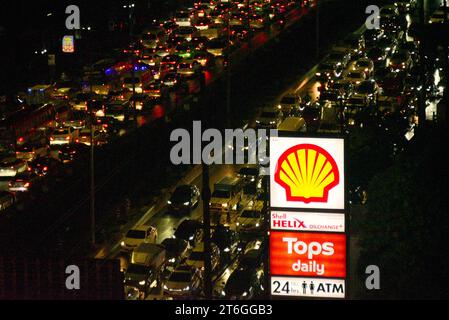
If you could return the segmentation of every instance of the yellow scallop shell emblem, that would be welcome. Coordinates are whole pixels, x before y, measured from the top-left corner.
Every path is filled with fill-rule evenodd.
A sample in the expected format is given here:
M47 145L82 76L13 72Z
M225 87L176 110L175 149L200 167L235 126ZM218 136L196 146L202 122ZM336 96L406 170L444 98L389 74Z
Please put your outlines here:
M301 144L291 148L282 154L278 161L275 172L275 182L282 186L286 191L287 201L291 201L308 203L315 202L327 202L329 191L339 184L339 172L337 164L331 155L324 149L315 145L309 144Z

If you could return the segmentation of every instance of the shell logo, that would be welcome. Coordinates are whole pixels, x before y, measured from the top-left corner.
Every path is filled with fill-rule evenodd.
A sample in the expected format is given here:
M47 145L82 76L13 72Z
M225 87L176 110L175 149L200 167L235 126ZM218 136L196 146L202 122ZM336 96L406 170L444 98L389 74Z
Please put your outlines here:
M310 144L300 144L289 149L283 153L276 164L274 181L286 190L287 201L302 202L306 203L317 202L327 202L329 191L339 184L340 179L338 166L332 156L325 150L318 146Z

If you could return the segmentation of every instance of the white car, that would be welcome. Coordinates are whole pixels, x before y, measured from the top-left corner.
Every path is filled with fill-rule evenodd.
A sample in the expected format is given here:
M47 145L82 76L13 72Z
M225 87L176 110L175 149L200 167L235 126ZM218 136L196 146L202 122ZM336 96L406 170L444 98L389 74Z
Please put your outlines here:
M157 239L157 230L154 226L144 225L128 231L124 239L120 244L123 251L131 251L138 247L142 243L156 243Z
M198 292L200 290L202 281L202 274L200 270L186 265L182 265L175 269L170 275L165 283L163 287L165 293L171 296L180 296L187 295Z
M374 70L374 64L372 60L367 58L362 58L351 63L348 69L349 70L363 71L365 73L366 77L370 77Z
M194 248L187 259L186 262L187 265L201 270L204 270L204 254L205 256L204 247L204 243L198 243ZM210 252L211 258L212 270L214 270L218 267L220 260L220 251L218 247L213 243L211 243L211 254Z
M60 145L73 143L76 140L78 131L73 128L69 127L65 127L63 128L59 128L55 129L50 137L50 145Z
M351 69L347 70L343 73L343 79L352 83L353 84L360 84L362 81L366 80L366 75L364 71L356 70L349 70Z
M14 177L18 174L26 171L28 168L26 161L19 159L6 159L0 162L0 177Z
M236 224L238 233L239 232L246 232L257 231L261 229L263 225L263 216L262 212L254 209L245 209L237 219L237 223Z
M264 108L261 113L259 117L257 117L256 122L256 126L259 128L272 129L276 129L282 121L283 115L282 111L277 108L278 109L268 108Z

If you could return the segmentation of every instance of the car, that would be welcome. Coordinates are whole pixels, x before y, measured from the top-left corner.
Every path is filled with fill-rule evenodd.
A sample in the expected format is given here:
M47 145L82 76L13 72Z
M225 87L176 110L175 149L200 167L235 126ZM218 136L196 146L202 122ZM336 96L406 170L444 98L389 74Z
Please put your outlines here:
M376 96L380 91L380 89L375 80L371 79L370 80L366 80L360 83L355 89L355 93L360 94L366 95L367 99L371 101L373 101Z
M367 79L372 74L374 70L374 64L372 60L367 58L362 58L351 63L348 69L350 70L359 71L363 71L365 74Z
M107 143L107 135L105 131L97 129L93 129L93 142L94 146L99 146L103 145ZM82 129L79 134L78 138L74 141L77 143L85 144L86 146L90 146L91 144L91 130L89 129Z
M382 79L378 80L378 84L382 89L383 93L386 95L400 96L403 92L404 88L404 78L403 74L394 72L387 75Z
M170 54L163 57L160 63L161 70L167 71L166 70L172 71L176 70L176 69L178 65L181 61L182 59L178 55L172 54Z
M243 182L254 182L258 180L259 176L259 171L257 167L255 166L243 166L242 169L241 167L237 173L237 176L242 179Z
M163 286L164 293L171 296L190 296L200 293L203 278L201 270L187 265L183 265L178 267L173 271L165 282Z
M143 81L141 76L136 73L136 75L132 76L131 75L123 77L123 81L122 88L126 91L138 93L142 93Z
M388 5L384 6L380 9L380 19L386 18L390 18L399 15L399 11L397 7L393 3L392 5Z
M178 239L182 239L188 241L192 247L203 239L203 225L200 221L196 220L184 219L176 229L173 238Z
M58 128L54 129L50 137L50 145L60 145L74 143L76 139L78 136L78 131L71 127L60 127L62 128Z
M387 52L381 48L379 47L373 47L367 51L367 57L372 60L375 66L384 65L386 64L387 54Z
M158 45L159 41L157 34L151 33L143 33L140 37L140 42L145 48L149 48L153 49Z
M381 67L377 67L374 72L373 77L377 82L382 81L386 77L393 72L392 68L389 66L385 66Z
M186 265L202 270L204 270L204 262L205 255L204 244L205 243L201 242L196 244L186 261L185 260ZM220 250L216 244L210 242L211 251L207 253L210 257L211 261L211 266L212 272L219 267L220 261Z
M28 166L26 162L26 161L20 159L12 158L7 158L0 161L0 177L14 177L18 174L19 174L28 170Z
M222 298L225 298L231 300L248 300L256 298L261 292L263 288L261 281L262 276L262 272L258 272L251 268L241 268L235 270L230 276L221 294Z
M56 176L59 171L61 166L60 162L52 157L46 156L47 157L43 157L33 160L35 161L30 162L29 165L30 169L35 173L40 176L44 176L50 173L51 174Z
M301 99L300 95L293 92L290 92L283 96L280 101L278 107L278 109L280 109L284 115L288 115L298 110L301 103Z
M262 246L262 244L259 245L261 246L257 249L249 249L247 246L245 249L243 255L240 259L237 266L237 269L251 269L255 270L262 269L264 260L263 259L263 250L261 250Z
M360 57L363 53L365 49L365 39L363 35L353 33L349 35L343 40L343 42L347 47L347 48L351 50L351 56L354 57Z
M0 212L5 210L10 207L15 203L15 198L14 194L6 191L0 191Z
M40 177L35 173L33 172L25 171L25 172L18 174L9 182L8 189L11 192L26 192L30 190L36 181L38 181Z
M392 54L392 53L396 51L398 45L398 41L397 40L394 36L390 35L386 36L384 36L380 39L376 45L378 47L385 51L387 54L387 56Z
M187 257L189 253L189 245L188 241L182 239L168 238L161 242L161 244L165 249L166 251L167 267L175 267L184 261Z
M305 120L306 124L308 130L313 130L319 127L320 120L321 116L321 108L317 107L306 107L301 113L302 118Z
M177 85L178 84L179 76L176 72L169 72L165 74L161 80L161 83L165 86L169 87L173 87Z
M373 28L375 29L366 29L363 34L365 40L365 44L366 48L371 48L375 46L376 46L377 42L384 36L384 33L382 29L377 29Z
M328 63L332 63L339 64L344 68L347 67L351 57L349 53L336 51L333 51L327 55L324 60Z
M250 14L248 18L249 20L249 24L250 28L258 30L265 28L267 22L265 17L260 13L252 13L254 14Z
M219 225L213 230L213 234L211 238L211 242L215 244L219 249L222 257L225 261L229 261L233 255L237 252L239 241L239 236L236 231L232 230L228 227L223 226Z
M210 40L206 47L206 51L216 57L225 55L227 47L228 47L227 40L228 39L220 38L216 38L211 40Z
M347 70L343 73L343 79L352 83L356 85L361 83L363 81L367 79L366 74L364 71L356 70L349 70L351 69Z
M436 10L431 16L428 22L429 24L442 23L446 20L447 21L449 21L449 13L446 13L446 18L444 11L442 11Z
M207 17L199 17L194 23L194 27L199 30L203 30L208 29L210 24L211 24L211 20Z
M256 125L258 129L276 129L282 121L283 115L282 111L276 108L277 109L271 108L263 108L260 115L256 118Z
M149 89L148 85L144 87L147 91L147 93L136 94L130 97L129 100L129 104L132 109L139 112L146 112L151 111L153 106L152 103L153 99L150 98L148 94L148 88Z
M203 36L196 36L191 39L190 44L197 50L201 50L205 49L207 44L209 41L209 39L207 37Z
M38 158L47 156L48 155L49 149L48 145L40 144L25 144L21 145L16 146L16 158L18 159L22 159L30 162Z
M242 213L238 216L236 224L238 233L239 232L256 232L261 230L264 222L262 211L257 210L253 208L246 208L248 209L244 209Z
M129 101L124 101L116 100L118 101L113 101L109 102L105 105L102 117L109 117L114 119L118 121L119 122L125 122L127 119L129 115L131 107Z
M178 28L174 29L171 35L173 36L177 36L184 39L185 40L190 41L194 36L198 35L198 29L194 27L188 26L182 26Z
M409 69L411 66L413 62L408 51L402 50L393 54L390 60L389 65L395 72L403 71Z
M201 194L199 189L196 185L190 184L192 185L182 185L178 186L172 194L170 198L167 202L169 206L169 211L174 212L185 211L189 212L193 209L197 207L199 203Z
M190 12L186 10L178 10L174 15L173 21L180 27L190 27L191 25L191 19Z
M175 47L174 52L174 54L178 55L180 58L185 59L190 59L192 55L192 48L190 44L185 42L180 44L179 44Z
M339 97L345 99L353 93L354 89L354 85L349 81L345 80L341 79L343 80L339 80L331 82L329 88L330 90L334 90L339 92Z
M70 101L70 105L72 109L72 110L85 112L88 111L88 102L91 101L99 100L100 98L95 92L89 93L91 92L83 92L78 94ZM92 91L95 89L94 86L98 86L94 83L89 83L86 87L90 89L90 85L92 84ZM101 90L99 89L97 88L97 90Z
M214 56L208 52L204 50L194 51L192 58L199 63L203 67L207 67L212 64L214 60Z
M326 60L324 61L318 65L315 75L316 79L320 81L325 81L325 82L333 78L338 78L341 74L343 69L341 65L341 63L333 61L328 61Z
M154 269L150 266L142 264L129 264L124 276L124 283L125 287L133 287L138 288L139 291L146 293L153 283L155 278L157 277Z
M232 25L230 26L231 34L231 38L235 39L236 40L243 41L248 38L248 37L250 34L250 30L244 25Z
M120 244L123 251L129 252L133 250L138 247L142 243L156 243L158 234L156 228L150 225L143 225L129 230Z
M73 111L68 118L62 122L62 127L67 127L77 129L81 129L85 127L86 123L86 121L87 113L83 111Z
M58 158L62 163L72 161L76 159L82 158L87 156L89 152L90 148L87 146L83 144L79 143L73 143L69 144L66 144L61 146L58 151Z
M177 68L177 74L178 74L182 76L190 76L198 73L201 69L201 64L195 60L186 60L184 61L179 63L178 67Z

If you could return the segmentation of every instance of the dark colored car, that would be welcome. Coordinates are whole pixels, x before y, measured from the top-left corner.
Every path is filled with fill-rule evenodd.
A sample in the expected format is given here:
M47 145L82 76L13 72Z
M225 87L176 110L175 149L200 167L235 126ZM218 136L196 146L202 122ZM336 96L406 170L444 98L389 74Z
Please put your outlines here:
M222 293L222 297L227 299L236 300L247 300L252 299L258 296L262 290L261 282L256 269L249 268L241 268L237 269L232 273L227 282Z
M203 225L200 221L196 220L191 220L187 219L182 221L176 230L174 234L174 238L179 239L187 240L192 247L197 243L202 241L203 233Z
M166 259L169 265L176 267L180 263L187 257L188 248L189 244L186 240L173 238L166 238L161 244L166 250Z
M259 176L259 169L256 167L249 167L245 166L240 169L237 174L238 177L243 179L247 181L253 182L257 180Z
M63 162L68 161L72 161L87 155L90 149L89 147L84 144L79 143L76 143L72 144L68 144L61 146L58 153L59 159L59 160Z
M211 242L216 244L219 249L221 254L221 258L226 261L229 261L232 256L234 255L238 248L239 238L238 233L234 231L227 227L221 226L217 226L215 229L213 234L211 238Z
M173 193L168 201L169 209L170 211L181 212L189 212L198 206L200 199L200 191L198 187L194 185L182 185L177 187Z
M387 57L387 54L385 50L379 47L372 47L374 48L369 49L367 53L367 57L373 61L375 65L380 65L385 64L385 61Z
M379 40L383 35L383 31L380 29L367 29L364 33L365 42L365 46L368 47L372 47L376 45Z
M51 157L42 157L35 160L29 164L29 166L36 174L40 176L44 176L48 174L54 175L58 174L61 167L61 166L60 162L55 159Z
M302 112L302 116L306 122L308 131L310 128L311 130L316 129L319 127L320 120L321 114L321 108L307 107L309 108L305 108Z
M262 267L263 261L263 250L259 249L260 250L253 249L248 251L247 251L240 260L240 261L237 268L240 269L252 269L256 270Z

